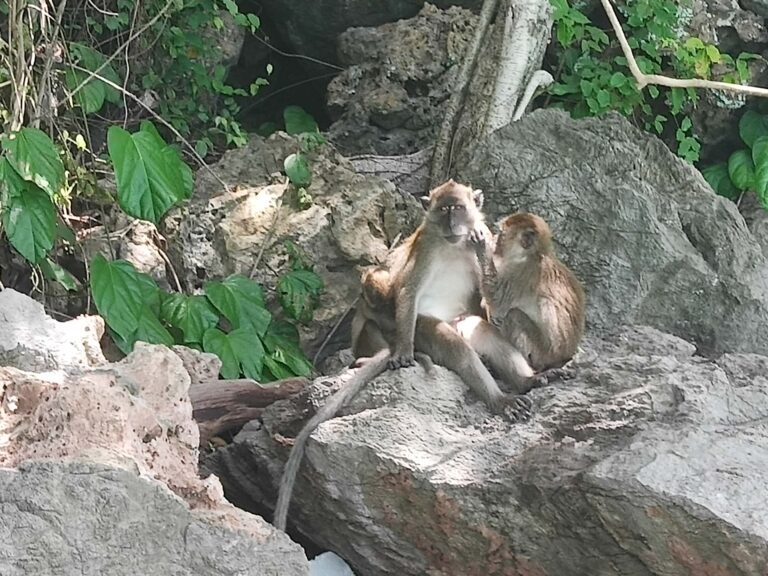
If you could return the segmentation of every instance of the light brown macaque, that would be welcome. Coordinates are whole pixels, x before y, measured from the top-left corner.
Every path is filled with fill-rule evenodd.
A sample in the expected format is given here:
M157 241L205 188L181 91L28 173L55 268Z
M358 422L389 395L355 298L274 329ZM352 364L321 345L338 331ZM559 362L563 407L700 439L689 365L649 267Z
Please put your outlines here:
M352 346L360 371L323 406L299 433L283 472L273 522L276 527L285 529L288 506L307 440L317 426L336 415L366 384L385 370L412 365L417 355L426 355L433 361L454 371L496 413L506 411L514 420L530 416L530 399L504 394L478 355L449 323L460 314L480 313L480 293L481 270L476 254L476 246L491 236L481 213L482 193L450 180L431 191L424 199L427 210L423 221L416 231L391 253L386 266L366 271L362 278L362 293L352 325Z
M584 331L585 319L585 295L581 284L570 269L563 264L554 253L550 228L542 218L534 214L518 213L504 218L493 251L478 244L478 259L483 270L482 292L491 322L476 316L470 316L457 322L457 329L500 376L503 380L513 385L518 393L524 393L531 388L547 381L547 377L561 374L560 368L571 359L576 352Z

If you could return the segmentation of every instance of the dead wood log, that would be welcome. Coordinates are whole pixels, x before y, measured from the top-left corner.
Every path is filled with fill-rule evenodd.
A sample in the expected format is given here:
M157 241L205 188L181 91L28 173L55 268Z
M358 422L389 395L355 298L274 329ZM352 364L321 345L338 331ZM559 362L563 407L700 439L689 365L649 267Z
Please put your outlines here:
M264 386L250 379L216 380L192 384L189 393L193 408L193 416L199 427L200 433L200 445L205 446L212 437L240 427L249 421L258 418L266 407L279 400L287 398L301 391L310 382L305 378L298 377L285 379Z

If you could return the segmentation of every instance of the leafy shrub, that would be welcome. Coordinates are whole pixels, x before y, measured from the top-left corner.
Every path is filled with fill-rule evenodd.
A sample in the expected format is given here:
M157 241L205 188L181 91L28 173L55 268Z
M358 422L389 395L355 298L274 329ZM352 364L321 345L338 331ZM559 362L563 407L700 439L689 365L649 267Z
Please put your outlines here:
M642 91L638 90L616 38L609 36L589 17L568 0L551 0L554 7L555 34L558 46L555 67L558 71L556 81L550 89L554 104L569 110L574 117L595 116L610 110L619 111L649 132L673 136L677 143L677 154L691 162L699 160L700 144L693 132L689 111L697 103L698 95L694 89L668 88L651 85ZM719 68L718 79L726 82L745 83L750 78L747 63L754 55L741 53L735 58L696 37L685 37L683 31L684 16L690 9L690 0L679 2L672 0L629 0L617 6L624 19L623 28L641 71L646 74L665 74L682 78L695 77L711 80L714 68Z
M710 166L704 169L702 173L715 192L732 200L737 200L745 193L755 193L764 208L768 210L768 115L762 115L750 110L743 114L739 123L739 134L746 147L736 151L731 154L728 161Z
M204 296L163 292L149 275L137 272L129 262L122 260L110 262L100 255L93 259L90 272L90 285L97 309L104 318L117 345L127 354L138 340L165 345L180 344L217 354L222 360L221 374L232 379L241 374L264 382L293 375L308 375L312 368L300 348L297 328L288 321L274 319L266 307L262 289L258 284L242 276L232 276L220 282L208 282L204 288ZM55 199L65 185L65 171L58 149L44 132L33 128L23 128L17 132L2 136L0 166L0 223L11 244L31 263L40 265L45 275L74 291L79 284L75 278L47 257L58 237L74 243L74 239L63 226L58 226ZM116 125L108 130L108 147L116 178L118 204L131 216L158 224L172 206L189 197L193 189L193 174L174 147L167 145L151 122L143 122L139 130L132 133ZM323 286L321 280L300 257L292 246L289 250L291 269L278 283L279 300L288 319L305 323L310 321Z

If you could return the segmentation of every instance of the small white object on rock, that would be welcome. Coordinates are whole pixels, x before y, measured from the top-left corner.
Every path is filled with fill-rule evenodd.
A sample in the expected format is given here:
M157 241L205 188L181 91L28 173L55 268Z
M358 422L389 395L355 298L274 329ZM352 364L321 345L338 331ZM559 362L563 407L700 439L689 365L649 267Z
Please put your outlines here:
M345 561L333 552L328 551L319 555L309 562L310 566L310 576L356 576Z

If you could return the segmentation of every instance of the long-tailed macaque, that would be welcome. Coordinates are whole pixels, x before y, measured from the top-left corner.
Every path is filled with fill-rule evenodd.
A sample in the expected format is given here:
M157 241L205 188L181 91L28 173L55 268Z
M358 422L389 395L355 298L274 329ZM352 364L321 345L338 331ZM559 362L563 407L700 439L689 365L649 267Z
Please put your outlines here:
M585 296L582 286L571 270L564 265L554 253L550 228L542 218L534 214L518 213L504 219L492 252L478 244L478 256L483 272L482 291L490 318L490 323L478 316L467 317L457 323L457 329L499 374L502 379L515 385L518 393L523 393L541 381L548 371L562 367L575 353L584 331L585 319Z
M362 292L352 327L352 348L361 369L344 387L337 391L304 427L296 438L281 480L272 524L281 529L285 529L288 506L307 440L318 425L331 418L371 380L387 369L413 365L415 354L421 353L457 373L468 386L496 412L502 412L508 405L510 417L519 418L528 417L531 404L528 398L503 394L478 355L449 323L459 315L469 312L479 313L481 271L474 246L491 236L481 214L482 193L450 180L431 191L425 202L427 210L423 221L416 231L391 253L387 267L364 272Z

